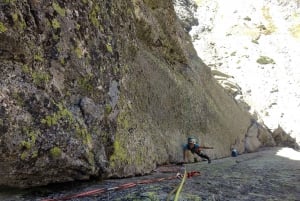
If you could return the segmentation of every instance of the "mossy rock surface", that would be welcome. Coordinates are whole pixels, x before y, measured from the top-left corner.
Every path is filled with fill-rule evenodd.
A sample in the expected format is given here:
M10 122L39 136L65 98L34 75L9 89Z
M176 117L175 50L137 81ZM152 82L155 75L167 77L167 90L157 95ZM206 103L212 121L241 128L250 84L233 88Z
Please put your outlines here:
M198 57L192 45L191 40L180 24L173 9L172 1L149 0L145 1L119 1L95 0L93 1L54 1L50 3L35 1L22 2L18 1L10 1L0 8L1 13L0 18L0 64L2 72L0 76L0 98L2 105L0 109L0 174L4 175L0 181L0 186L29 187L78 180L88 180L92 178L125 177L148 174L158 165L182 160L182 147L188 135L195 135L203 145L216 147L209 153L214 159L230 155L230 146L238 141L240 146L250 124L250 115L239 107L235 102L214 80L209 69Z

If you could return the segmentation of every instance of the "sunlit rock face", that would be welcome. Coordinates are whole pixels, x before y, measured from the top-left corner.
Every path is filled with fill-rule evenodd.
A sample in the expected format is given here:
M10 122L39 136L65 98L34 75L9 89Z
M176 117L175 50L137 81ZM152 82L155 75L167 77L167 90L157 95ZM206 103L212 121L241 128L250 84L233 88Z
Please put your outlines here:
M246 109L256 116L259 122L263 123L273 131L279 127L300 142L300 70L299 66L300 62L300 28L299 24L300 16L300 2L283 0L279 1L271 1L251 0L247 1L231 0L225 2L220 0L200 0L198 1L189 1L196 3L198 7L196 12L193 14L185 15L198 19L198 25L193 27L189 33L192 37L194 45L199 57L212 69L212 72L221 85ZM190 13L193 9L187 7Z

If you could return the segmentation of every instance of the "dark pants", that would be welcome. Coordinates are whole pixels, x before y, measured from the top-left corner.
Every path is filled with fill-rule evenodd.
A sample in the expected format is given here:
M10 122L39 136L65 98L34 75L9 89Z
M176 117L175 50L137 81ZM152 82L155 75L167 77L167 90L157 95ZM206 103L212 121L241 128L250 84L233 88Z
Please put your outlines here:
M208 155L200 151L201 152L196 152L196 154L202 158L207 159L207 160L210 164L210 160L211 161Z

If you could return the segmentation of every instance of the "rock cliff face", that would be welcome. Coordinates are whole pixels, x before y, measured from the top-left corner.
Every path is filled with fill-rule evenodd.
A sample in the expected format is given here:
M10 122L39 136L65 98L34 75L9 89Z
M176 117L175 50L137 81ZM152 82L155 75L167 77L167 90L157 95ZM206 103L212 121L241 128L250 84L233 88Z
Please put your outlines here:
M253 151L262 144L274 145L269 132L252 121L250 115L241 109L238 105L213 78L210 70L197 56L189 36L178 21L171 0L139 0L113 1L103 0L61 1L29 0L25 1L1 1L0 6L0 64L1 68L0 91L0 161L1 186L28 187L75 180L84 180L93 177L122 177L148 173L157 165L181 160L182 154L181 147L189 134L200 138L202 144L216 147L209 154L214 158L228 156L233 145L241 152L245 151L245 138L263 139L259 144L248 140L246 151Z
M185 24L198 20L198 26L193 26L190 32L193 39L194 46L197 51L199 56L212 70L214 76L218 81L239 103L247 102L246 108L253 114L256 115L259 122L263 122L270 130L278 132L282 129L296 140L300 145L300 128L299 124L300 96L299 91L300 87L299 72L300 54L299 48L300 42L300 0L288 0L268 1L252 0L246 1L230 0L225 3L221 0L204 0L200 1L186 0L177 0L180 2L186 2L180 4L182 18ZM193 9L191 1L197 5L197 9Z

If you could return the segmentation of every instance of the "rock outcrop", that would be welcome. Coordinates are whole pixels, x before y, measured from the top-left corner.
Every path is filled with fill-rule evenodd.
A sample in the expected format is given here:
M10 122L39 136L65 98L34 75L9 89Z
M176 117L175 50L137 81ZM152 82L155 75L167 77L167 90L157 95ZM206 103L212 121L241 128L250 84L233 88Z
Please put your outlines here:
M249 110L252 114L256 116L257 121L266 125L273 132L280 126L287 134L296 139L290 146L297 146L300 142L300 128L299 124L300 96L299 92L300 86L299 76L300 74L299 68L300 56L299 48L300 42L300 28L299 23L300 17L300 0L288 0L268 1L252 0L246 1L230 0L225 3L221 0L204 0L202 1L195 1L198 7L196 12L189 15L192 18L188 21L196 20L193 18L198 18L198 25L192 27L190 33L193 39L194 46L197 51L199 56L212 70L216 79L244 108ZM186 5L187 13L191 13L190 4ZM182 3L188 0L181 0Z
M110 1L106 0L80 1L45 1L29 0L25 1L6 1L0 3L0 64L1 68L0 91L0 173L1 177L0 186L26 187L44 185L51 183L88 179L92 177L123 177L148 173L157 165L182 160L181 147L189 134L201 139L201 144L216 147L208 153L214 158L229 156L233 145L245 151L245 137L251 124L251 116L236 103L214 79L209 68L198 58L188 34L182 27L176 16L171 0L154 0Z

